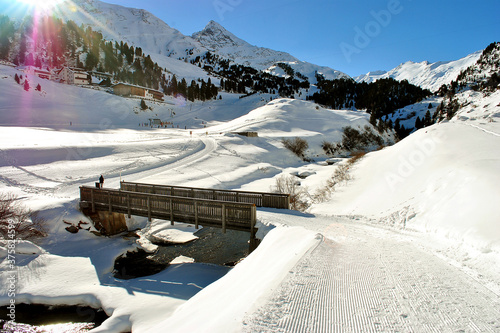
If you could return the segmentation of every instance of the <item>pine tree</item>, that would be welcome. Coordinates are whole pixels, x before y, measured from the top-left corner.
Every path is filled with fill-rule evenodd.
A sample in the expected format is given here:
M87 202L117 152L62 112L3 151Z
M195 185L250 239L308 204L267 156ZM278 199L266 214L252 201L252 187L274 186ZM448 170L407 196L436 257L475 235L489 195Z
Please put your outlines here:
M38 83L35 89L35 90L40 92L41 90L41 85L39 84Z
M417 116L415 123L415 128L418 129L422 128L423 126L422 121L419 116L418 118Z
M14 37L15 29L13 23L8 16L4 15L0 15L0 59L7 59L11 46L10 40L9 39Z
M20 79L17 73L16 73L14 78L17 84L20 84Z
M178 92L184 96L186 96L187 92L187 83L185 79L186 78L182 78L182 79L179 85L178 86Z
M26 79L24 82L24 89L25 91L29 91L30 87L28 80Z
M432 118L429 110L428 110L425 115L423 123L423 126L426 127L432 125Z

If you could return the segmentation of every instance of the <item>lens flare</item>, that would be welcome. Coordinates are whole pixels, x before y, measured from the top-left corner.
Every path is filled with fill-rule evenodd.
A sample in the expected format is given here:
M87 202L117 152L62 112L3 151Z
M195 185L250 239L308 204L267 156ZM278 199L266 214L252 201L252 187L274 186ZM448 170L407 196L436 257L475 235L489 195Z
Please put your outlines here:
M16 2L27 5L31 7L32 7L43 10L47 10L66 0L15 0Z

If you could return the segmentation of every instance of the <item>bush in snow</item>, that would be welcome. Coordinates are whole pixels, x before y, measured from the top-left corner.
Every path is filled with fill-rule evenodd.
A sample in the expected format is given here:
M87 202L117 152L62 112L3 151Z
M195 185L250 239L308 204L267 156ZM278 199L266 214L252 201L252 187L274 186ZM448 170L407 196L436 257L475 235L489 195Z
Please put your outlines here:
M0 237L3 239L14 240L18 240L22 239L27 240L39 237L43 237L47 235L44 227L45 221L36 215L36 213L24 207L18 203L18 198L10 194L0 194Z
M305 189L300 186L300 182L292 175L283 175L275 179L275 184L274 188L270 188L272 192L290 195L290 203L291 209L299 211L305 211L309 206L305 198L309 195Z
M305 152L308 148L309 146L307 141L301 138L297 137L293 139L282 139L282 143L285 147L286 148L292 152L297 156L303 160L305 161L309 161L309 159L305 157Z
M343 132L342 141L338 143L331 143L323 140L322 148L325 153L330 156L334 156L343 152L348 152L352 155L359 151L368 150L384 145L384 139L379 135L374 132L370 126L366 125L363 129L358 129L348 126L343 128Z

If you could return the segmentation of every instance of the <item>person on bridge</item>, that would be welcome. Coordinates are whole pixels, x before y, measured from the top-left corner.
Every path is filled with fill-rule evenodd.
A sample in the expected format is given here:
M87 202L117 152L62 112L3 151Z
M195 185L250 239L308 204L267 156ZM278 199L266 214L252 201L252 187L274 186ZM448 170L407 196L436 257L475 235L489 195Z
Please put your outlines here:
M99 184L101 185L99 185L101 189L103 188L104 178L102 174L101 175L99 178Z

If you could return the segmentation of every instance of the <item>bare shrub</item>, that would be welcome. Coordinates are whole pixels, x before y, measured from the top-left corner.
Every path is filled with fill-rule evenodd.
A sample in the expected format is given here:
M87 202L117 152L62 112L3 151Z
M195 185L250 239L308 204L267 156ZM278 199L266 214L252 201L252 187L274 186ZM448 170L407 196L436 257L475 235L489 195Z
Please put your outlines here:
M342 151L342 144L338 143L332 143L327 141L323 141L321 145L322 148L326 155L333 156L337 155L338 154Z
M290 203L291 209L299 211L304 211L310 206L306 200L309 195L308 191L300 186L300 184L294 176L290 175L282 175L275 179L275 185L271 189L272 192L290 195Z
M358 152L354 152L350 155L352 156L347 162L347 164L352 165L362 158L366 155L366 152L364 151L356 151Z
M296 137L292 139L282 139L281 141L285 148L286 148L292 152L301 159L306 161L307 159L305 156L305 152L309 147L309 145L307 141L301 138L297 137Z
M329 182L327 180L327 184L324 186L317 188L313 195L312 194L312 199L314 203L319 203L324 202L330 199L333 192L334 192L335 188L334 186L330 186Z
M361 151L359 152L353 153L353 157L349 159L343 164L339 165L335 170L333 175L326 181L326 185L322 187L318 188L312 196L313 201L317 203L324 202L330 199L332 194L337 186L343 183L346 184L352 179L350 172L350 167L358 161L365 156L366 152Z
M30 240L39 237L43 237L47 235L47 233L44 226L46 221L38 216L37 213L30 210L20 204L18 198L11 194L0 193L0 238L5 239L21 239Z

